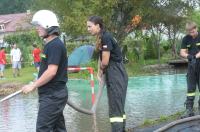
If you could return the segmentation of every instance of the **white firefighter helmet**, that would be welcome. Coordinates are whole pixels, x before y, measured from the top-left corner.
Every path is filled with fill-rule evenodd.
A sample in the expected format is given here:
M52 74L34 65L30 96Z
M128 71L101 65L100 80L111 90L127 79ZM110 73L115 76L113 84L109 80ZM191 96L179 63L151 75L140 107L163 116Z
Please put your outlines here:
M40 10L36 12L33 16L31 24L32 23L34 25L39 25L44 28L47 29L54 26L59 27L59 25L58 20L56 16L52 11L46 10Z

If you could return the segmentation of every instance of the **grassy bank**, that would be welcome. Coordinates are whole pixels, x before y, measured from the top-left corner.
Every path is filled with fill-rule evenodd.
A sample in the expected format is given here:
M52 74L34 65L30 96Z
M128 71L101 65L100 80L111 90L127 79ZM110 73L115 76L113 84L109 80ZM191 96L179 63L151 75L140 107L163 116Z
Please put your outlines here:
M33 66L25 66L25 67L21 69L21 76L19 77L14 78L12 72L12 68L10 67L5 69L5 78L7 79L1 80L0 79L0 84L3 83L13 82L14 83L20 83L24 84L28 83L32 80L34 79L33 73L37 72ZM129 62L129 63L125 65L128 75L131 76L149 75L157 74L157 71L155 70L150 70L142 68L145 66L152 65L153 65L157 63L159 61L155 60L147 60L149 61L137 62ZM78 73L71 73L68 75L70 79L71 78L80 78L89 79L90 77L88 71L82 71ZM94 77L96 77L97 69L97 61L91 61L89 64L85 65L82 66L85 67L89 66L94 68ZM166 60L162 60L161 63L165 63L168 61Z
M35 68L30 66L27 66L21 69L21 71L20 76L15 78L13 77L13 73L12 68L6 68L5 70L5 74L4 72L5 76L5 79L1 79L0 82L0 84L5 83L12 83L10 82L15 83L20 83L25 84L29 82L34 79L33 73L36 72Z
M129 77L136 76L147 75L151 75L158 74L158 69L153 69L155 70L149 69L145 69L144 66L155 65L159 64L158 63L158 60L153 60L137 61L139 62L131 61L130 59L130 62L126 64L125 65L127 72ZM95 72L97 71L97 61L93 61L88 64L88 65L94 68ZM160 62L160 64L167 64L167 63L169 60L169 58L163 58ZM80 75L79 77L85 73L86 73L88 72L83 72L79 74L76 75ZM69 76L71 76L70 74Z
M155 125L167 122L170 122L175 120L180 119L180 118L183 113L184 112L178 112L169 116L161 116L157 119L146 119L142 125L139 127L146 127Z

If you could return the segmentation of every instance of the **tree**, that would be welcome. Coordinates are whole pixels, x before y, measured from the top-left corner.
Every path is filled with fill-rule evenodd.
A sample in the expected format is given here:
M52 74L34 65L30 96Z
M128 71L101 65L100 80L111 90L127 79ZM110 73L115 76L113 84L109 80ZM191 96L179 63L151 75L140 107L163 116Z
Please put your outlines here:
M1 0L0 9L0 14L7 14L18 13L25 12L30 9L31 5L33 4L31 3L35 0Z
M143 15L143 21L145 24L147 29L150 30L155 39L155 44L158 50L158 59L160 63L160 46L161 36L166 35L168 36L169 42L172 48L172 53L173 57L177 58L176 43L176 38L177 40L179 34L183 27L183 22L185 22L190 11L191 12L193 10L198 1L192 0L192 1L172 0L159 0L155 1L146 3L147 4L145 7L148 5L148 8L142 9L144 10Z
M55 1L53 0L41 1L43 0L36 0L35 6L32 8L37 9L41 9L43 8L52 10L58 14L61 21L61 24L62 28L67 34L72 35L78 35L87 33L86 28L86 23L88 16L95 15L97 15L102 16L105 21L106 25L106 27L110 30L114 32L119 41L124 39L125 35L125 31L126 25L128 25L129 24L132 17L132 13L135 6L132 7L132 1L118 0L107 0L106 2L101 0L94 1L90 0L78 0L74 1L70 0L61 0L55 3ZM48 5L45 3L49 3Z
M43 42L42 41L35 31L28 31L26 32L20 32L13 34L12 34L5 36L4 41L11 45L15 43L18 45L21 50L23 54L22 54L24 62L25 61L30 61L29 54L31 54L31 49L33 44L35 43L40 47L42 47Z
M191 12L188 18L188 19L193 21L196 22L199 27L200 27L200 14L199 10L195 10Z
M86 23L88 16L95 15L102 16L106 25L107 29L114 33L115 36L121 45L128 34L137 30L141 30L145 29L150 32L153 36L154 40L154 44L158 52L158 60L160 63L160 42L162 39L163 34L167 35L172 49L172 53L175 58L177 57L176 46L176 40L178 35L182 29L182 25L188 16L191 11L195 8L199 6L199 0L105 0L107 1L99 0L60 0L55 2L54 0L36 0L33 9L37 10L40 9L48 9L52 10L57 13L60 19L61 23L62 30L67 34L73 36L81 35L87 33L86 28ZM136 20L133 20L139 16L139 22L135 24Z
M63 30L69 34L73 34L75 35L86 32L86 28L85 24L88 16L93 15L99 15L103 17L108 28L115 33L118 39L123 39L128 33L133 31L134 28L130 28L127 33L127 26L130 26L132 18L136 15L141 15L144 22L149 24L155 21L160 22L167 19L164 14L173 15L177 15L177 13L180 13L179 10L182 10L182 15L186 14L185 12L193 5L190 3L199 2L196 0L188 0L184 1L180 0L153 0L149 1L145 0L108 0L104 1L100 0L92 1L94 0L60 0L55 2L54 0L35 0L33 7L34 10L43 9L48 9L52 10L58 14L60 19ZM178 9L175 8L178 4ZM167 12L174 12L171 14Z

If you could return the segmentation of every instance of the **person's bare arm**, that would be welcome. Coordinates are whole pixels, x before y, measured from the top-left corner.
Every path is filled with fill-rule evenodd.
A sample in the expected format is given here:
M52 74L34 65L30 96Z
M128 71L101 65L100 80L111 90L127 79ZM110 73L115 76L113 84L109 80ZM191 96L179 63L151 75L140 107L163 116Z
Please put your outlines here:
M102 59L100 67L103 71L107 66L108 66L110 57L110 51L103 51L102 54Z
M98 62L98 66L97 79L100 81L103 73L100 67L101 67L101 61L99 56Z
M23 93L28 93L41 86L44 85L54 78L55 74L56 75L58 68L58 66L53 64L49 64L47 69L37 81L32 84L24 86L22 89Z
M180 52L180 56L187 59L187 58L189 54L188 55L188 50L186 49L181 49Z
M56 74L58 69L58 65L51 64L47 66L49 67L47 69L42 75L34 84L36 88L46 84L47 83L51 80L53 79L53 78Z

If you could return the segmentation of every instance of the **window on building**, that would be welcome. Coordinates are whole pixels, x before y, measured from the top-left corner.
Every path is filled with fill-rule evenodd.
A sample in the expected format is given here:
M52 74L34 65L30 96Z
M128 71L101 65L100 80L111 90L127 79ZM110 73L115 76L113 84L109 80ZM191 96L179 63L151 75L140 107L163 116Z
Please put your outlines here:
M0 26L0 31L4 31L5 30L5 26L6 25L2 24Z

